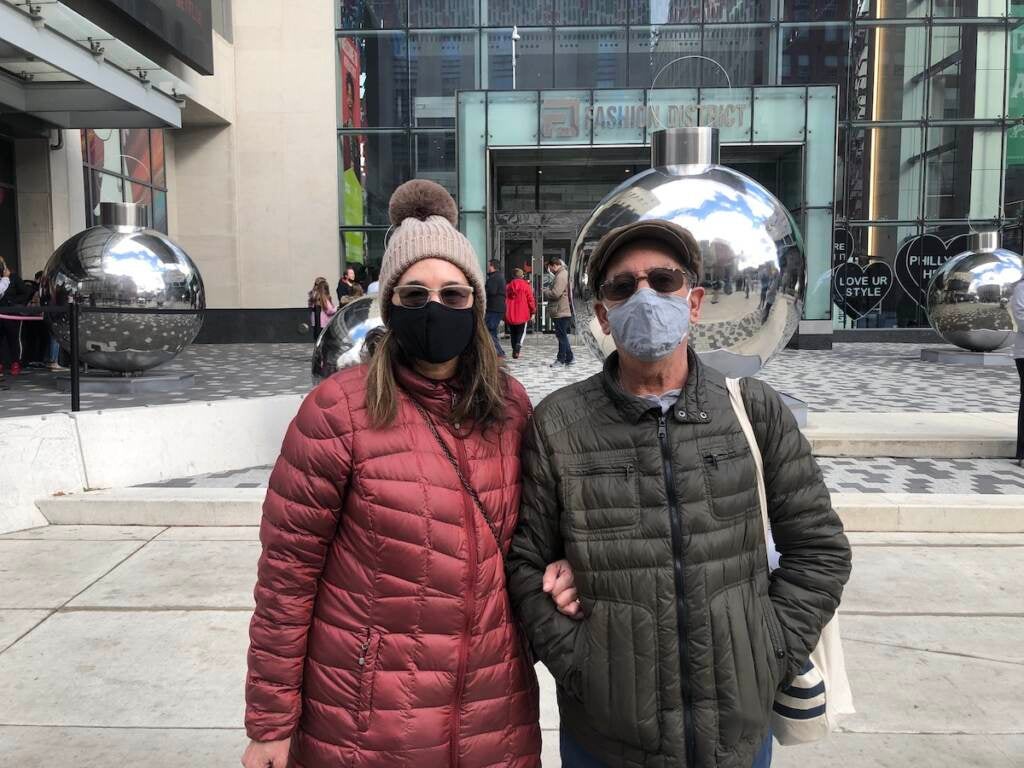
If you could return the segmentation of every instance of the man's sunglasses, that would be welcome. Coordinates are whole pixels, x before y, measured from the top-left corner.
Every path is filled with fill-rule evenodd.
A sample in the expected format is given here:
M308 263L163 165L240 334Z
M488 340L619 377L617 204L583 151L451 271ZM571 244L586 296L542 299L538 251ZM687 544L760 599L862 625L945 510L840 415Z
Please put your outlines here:
M451 285L445 286L438 290L433 290L418 284L406 284L395 287L395 292L398 296L401 306L412 309L425 308L432 296L436 295L442 304L452 309L464 309L470 305L474 290L470 285Z
M687 273L679 269L661 267L651 269L644 273L620 273L600 285L600 297L612 301L622 301L627 299L635 293L641 280L645 277L651 289L659 293L673 293L681 289L691 278Z

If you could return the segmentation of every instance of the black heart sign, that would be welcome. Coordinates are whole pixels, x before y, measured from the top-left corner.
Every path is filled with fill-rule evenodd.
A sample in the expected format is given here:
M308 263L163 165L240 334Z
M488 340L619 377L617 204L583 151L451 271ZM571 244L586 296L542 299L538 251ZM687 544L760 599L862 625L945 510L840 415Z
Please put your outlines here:
M855 245L852 233L848 229L842 228L834 228L833 249L833 257L832 262L834 267L846 262L855 255L854 250Z
M962 234L945 241L932 233L909 238L900 247L894 260L894 269L896 280L908 298L922 308L927 306L927 291L932 276L948 259L967 249L966 234Z
M833 275L833 298L835 303L854 319L859 319L881 304L893 287L893 270L886 262L872 262L865 269L855 262L849 262L837 266Z

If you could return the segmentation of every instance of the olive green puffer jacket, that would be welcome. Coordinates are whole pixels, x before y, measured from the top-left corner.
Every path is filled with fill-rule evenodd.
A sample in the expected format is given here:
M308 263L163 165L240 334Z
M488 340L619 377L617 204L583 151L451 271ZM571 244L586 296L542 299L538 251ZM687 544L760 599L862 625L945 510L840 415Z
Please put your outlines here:
M558 681L561 724L586 750L612 768L749 768L766 735L775 690L798 673L838 605L850 571L850 549L809 446L778 394L760 380L743 380L744 399L763 455L770 518L782 565L769 576L752 455L730 404L724 378L691 355L689 377L677 404L666 416L617 386L617 355L609 357L604 372L553 394L538 406L524 446L524 486L520 521L508 560L508 590L535 652ZM545 565L565 556L572 565L586 619L579 623L560 614L540 586Z

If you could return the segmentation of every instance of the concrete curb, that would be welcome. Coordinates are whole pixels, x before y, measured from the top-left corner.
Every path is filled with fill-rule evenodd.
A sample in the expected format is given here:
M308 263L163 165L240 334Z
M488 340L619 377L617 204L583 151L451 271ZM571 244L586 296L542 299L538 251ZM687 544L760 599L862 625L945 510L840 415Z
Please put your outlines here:
M956 458L1008 458L1014 455L1016 448L1016 414L986 413L911 413L903 412L881 413L812 413L807 426L802 429L816 456L835 457Z
M265 488L128 488L46 498L36 503L51 525L225 526L259 525ZM1018 533L1024 533L1024 495L852 494L833 494L833 503L848 531L881 532Z

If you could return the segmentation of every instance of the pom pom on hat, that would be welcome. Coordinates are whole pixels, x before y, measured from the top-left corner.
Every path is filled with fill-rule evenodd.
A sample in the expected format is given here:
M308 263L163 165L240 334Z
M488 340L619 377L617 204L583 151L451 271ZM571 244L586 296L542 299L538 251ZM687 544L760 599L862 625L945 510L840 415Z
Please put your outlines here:
M424 179L414 179L400 185L391 196L389 204L389 218L392 224L398 228L408 217L424 221L431 216L442 216L453 226L458 226L458 210L455 202L447 190L435 182Z

